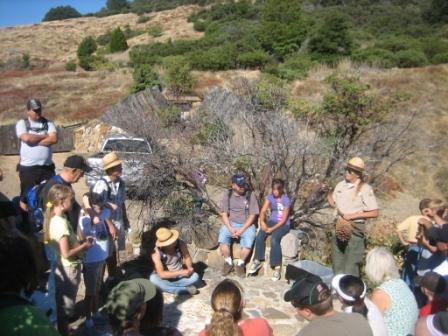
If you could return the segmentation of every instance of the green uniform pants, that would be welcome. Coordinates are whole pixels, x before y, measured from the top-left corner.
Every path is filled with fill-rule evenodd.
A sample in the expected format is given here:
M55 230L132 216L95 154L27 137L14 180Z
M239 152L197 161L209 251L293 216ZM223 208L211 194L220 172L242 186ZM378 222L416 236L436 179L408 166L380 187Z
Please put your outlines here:
M360 271L360 265L363 259L365 248L365 242L364 237L360 237L353 234L348 242L341 244L333 235L332 240L332 266L334 274L348 274L353 275L359 277Z

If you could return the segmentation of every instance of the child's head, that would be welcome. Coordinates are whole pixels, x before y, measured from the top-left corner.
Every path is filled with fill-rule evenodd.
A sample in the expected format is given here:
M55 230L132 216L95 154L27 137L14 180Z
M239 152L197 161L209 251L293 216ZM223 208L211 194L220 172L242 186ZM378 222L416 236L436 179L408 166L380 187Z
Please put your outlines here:
M332 287L336 292L339 298L344 305L352 307L352 311L359 313L366 317L368 311L364 301L366 294L367 288L364 282L360 278L350 275L339 274L333 278L332 283Z
M439 295L444 293L446 287L446 283L444 278L440 275L431 271L426 273L422 276L417 276L414 278L414 282L416 285L421 287L423 293L428 297L434 297L435 295Z
M207 336L228 335L238 335L239 331L238 325L235 323L241 318L243 305L242 289L238 283L229 279L225 279L217 285L212 294L211 301L212 308L214 312L212 318L211 322L206 332Z
M47 204L47 209L52 209L57 206L61 206L63 210L70 210L72 205L72 201L74 196L73 190L68 186L61 184L56 184L51 187L48 193Z
M448 204L445 202L439 199L432 199L428 204L428 209L427 214L428 212L428 217L433 218L437 217L444 218L448 209Z
M425 198L420 201L419 206L420 213L424 216L426 216L430 217L431 213L430 205L432 201L432 200L428 198Z
M98 213L98 215L101 211L103 207L103 200L101 195L94 193L90 192L88 196L89 198L89 202L94 211Z
M275 197L279 197L282 195L283 195L285 183L284 180L277 178L273 180L271 185L272 189L272 193L274 196Z

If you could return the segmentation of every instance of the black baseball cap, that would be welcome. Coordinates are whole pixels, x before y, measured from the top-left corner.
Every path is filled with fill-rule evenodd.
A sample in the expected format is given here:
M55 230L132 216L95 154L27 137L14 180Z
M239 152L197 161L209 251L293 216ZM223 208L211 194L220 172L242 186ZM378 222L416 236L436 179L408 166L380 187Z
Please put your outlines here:
M80 169L87 173L91 171L92 169L87 163L85 159L81 156L77 155L72 155L67 158L64 163L64 167L71 168Z
M422 276L418 276L414 277L414 283L418 286L425 288L434 293L443 293L445 289L446 285L445 279L439 274L435 272L431 271L426 273Z
M27 104L27 108L28 110L32 110L38 112L42 110L42 104L39 99L33 98L32 98L28 100Z
M299 305L310 306L324 302L331 294L330 290L326 284L318 277L307 277L297 280L292 286L284 295L284 300L288 302L293 302L293 306Z
M245 175L241 174L234 174L231 179L232 183L238 185L240 187L245 187L246 185L246 179Z

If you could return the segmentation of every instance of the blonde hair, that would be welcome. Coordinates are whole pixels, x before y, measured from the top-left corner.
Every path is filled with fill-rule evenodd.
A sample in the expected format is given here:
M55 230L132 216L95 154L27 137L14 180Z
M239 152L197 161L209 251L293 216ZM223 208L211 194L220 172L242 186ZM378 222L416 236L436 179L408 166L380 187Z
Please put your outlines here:
M49 226L51 218L54 216L54 207L62 204L62 202L68 198L73 198L74 194L73 190L68 186L60 184L55 184L49 189L48 193L45 216L44 221L43 231L44 235L44 242L48 242L49 238Z
M238 326L237 321L241 319L242 309L242 301L243 299L241 286L236 282L229 279L225 279L217 285L212 294L211 301L211 305L214 312L210 323L206 330L206 336L240 336L241 332Z
M388 280L400 278L398 268L392 254L389 250L384 247L376 247L367 253L365 270L366 274L370 281L376 285L379 285Z

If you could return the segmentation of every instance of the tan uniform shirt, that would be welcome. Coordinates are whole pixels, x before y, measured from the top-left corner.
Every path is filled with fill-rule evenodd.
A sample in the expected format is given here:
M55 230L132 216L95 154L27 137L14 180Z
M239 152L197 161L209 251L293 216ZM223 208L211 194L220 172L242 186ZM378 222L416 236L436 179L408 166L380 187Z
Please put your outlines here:
M405 235L405 239L409 242L413 243L417 243L416 234L417 236L418 228L418 222L421 218L425 217L420 215L414 215L416 216L411 216L407 218L403 221L397 225L397 230L404 233Z
M353 183L349 183L344 180L338 183L335 188L332 195L336 205L336 208L343 214L350 214L355 213L361 211L370 211L378 209L378 205L374 194L371 186L365 183L357 193L357 187L360 181Z

